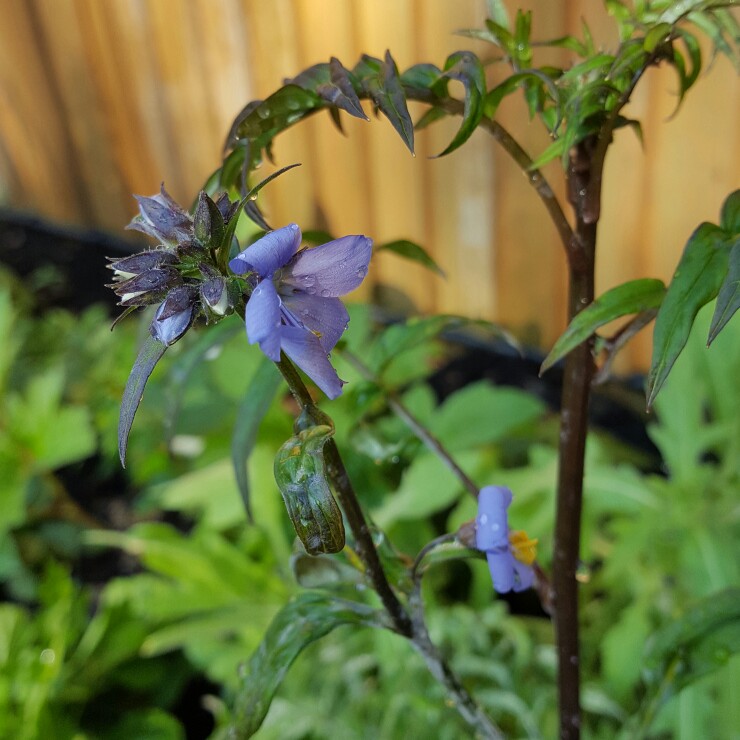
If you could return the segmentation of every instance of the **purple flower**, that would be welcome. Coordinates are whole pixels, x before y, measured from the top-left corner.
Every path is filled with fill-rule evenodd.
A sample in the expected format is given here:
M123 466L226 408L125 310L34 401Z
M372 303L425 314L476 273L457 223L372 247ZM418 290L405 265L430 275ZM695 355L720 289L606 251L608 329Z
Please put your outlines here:
M329 398L334 399L341 394L343 384L328 359L328 354L335 346L348 324L349 316L339 297L356 288L366 276L373 242L368 238L360 235L346 236L311 249L299 250L302 232L295 223L267 234L230 261L229 266L235 274L254 273L253 290L246 307L245 322L249 343L258 343L262 351L273 361L279 361L281 349L308 375Z
M519 592L531 587L534 581L534 571L530 566L534 559L533 550L535 542L525 537L526 545L512 546L508 524L507 510L514 496L509 488L498 486L487 486L480 490L478 501L478 514L476 520L476 547L486 553L490 571L495 589L498 593L505 593L513 590ZM521 537L515 536L515 540L520 541Z

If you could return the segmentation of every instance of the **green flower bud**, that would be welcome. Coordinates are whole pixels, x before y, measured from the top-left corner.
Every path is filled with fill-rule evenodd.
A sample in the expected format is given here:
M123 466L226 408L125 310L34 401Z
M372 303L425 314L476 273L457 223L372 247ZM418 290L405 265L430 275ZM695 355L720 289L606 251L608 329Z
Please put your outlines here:
M310 555L339 552L345 545L345 530L341 512L331 492L328 481L323 453L323 446L333 434L333 428L324 424L307 428L288 440L276 454L274 469L275 478L296 533Z

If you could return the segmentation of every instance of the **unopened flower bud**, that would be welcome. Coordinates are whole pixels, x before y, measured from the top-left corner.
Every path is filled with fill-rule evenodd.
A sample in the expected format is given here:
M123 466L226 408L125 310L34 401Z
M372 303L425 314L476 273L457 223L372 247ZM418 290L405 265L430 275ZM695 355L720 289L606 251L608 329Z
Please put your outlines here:
M238 201L232 202L229 198L228 194L224 192L220 194L215 203L221 214L225 224L228 225L238 206Z
M179 272L172 267L166 266L145 271L126 281L110 285L116 294L121 298L120 305L125 306L140 306L153 304L160 300L168 291L182 282Z
M227 282L223 277L217 276L209 279L202 283L200 287L200 295L202 303L206 306L215 314L222 317L231 308L231 304Z
M194 233L197 240L204 245L210 247L219 247L225 232L224 219L219 209L212 199L202 190L199 195L198 202L194 217Z
M122 281L130 279L147 271L162 266L175 264L177 260L176 256L171 252L163 250L151 250L132 255L121 259L113 260L109 263L108 267L114 271L114 281Z
M158 309L150 327L150 333L158 340L167 346L172 345L183 336L190 326L195 316L195 290L188 286L181 286L170 291Z
M280 449L275 459L275 478L285 503L290 518L297 534L308 554L335 553L343 549L345 542L345 533L342 515L329 487L323 454L323 447L333 433L333 428L321 425L309 428L288 440Z
M129 224L127 228L139 231L154 237L163 243L172 246L188 238L192 233L192 220L188 213L177 204L165 190L163 184L159 193L151 197L135 196L138 202L140 213Z

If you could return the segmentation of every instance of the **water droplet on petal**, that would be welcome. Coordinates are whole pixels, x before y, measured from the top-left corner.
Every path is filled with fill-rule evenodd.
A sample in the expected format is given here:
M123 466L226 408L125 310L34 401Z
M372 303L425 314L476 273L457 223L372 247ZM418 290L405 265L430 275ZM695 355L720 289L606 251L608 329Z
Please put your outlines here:
M341 270L342 269L346 268L346 262L345 260L341 260L338 264L338 266Z
M309 314L309 310L306 308L305 308L301 310L301 314L304 316L308 316Z
M497 531L499 528L499 524L494 523L491 526L492 531Z
M309 295L315 295L316 291L316 288L312 286L310 286L306 288L305 292Z
M363 266L362 266L358 268L356 273L358 277L363 278L366 276L367 272L367 267Z
M484 525L486 524L488 520L488 516L486 514L482 514L480 517L480 520L479 520L482 525Z
M331 292L327 289L322 289L321 292L321 296L324 297L329 297L330 293Z
M304 286L311 286L315 285L316 281L316 275L307 274L302 276L301 280Z

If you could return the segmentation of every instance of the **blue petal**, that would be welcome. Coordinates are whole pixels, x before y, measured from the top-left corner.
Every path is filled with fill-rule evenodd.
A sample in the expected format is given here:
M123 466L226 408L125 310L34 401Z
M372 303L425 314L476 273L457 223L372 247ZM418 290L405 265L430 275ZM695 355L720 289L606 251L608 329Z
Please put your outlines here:
M531 587L534 582L534 570L529 566L519 561L512 556L515 579L513 590L516 592L523 591Z
M344 295L358 287L367 274L368 266L372 251L372 241L367 237L359 235L346 236L317 247L300 251L283 272L282 282L298 290L324 297L336 297Z
M508 548L504 550L489 551L487 554L487 559L494 587L497 593L506 593L512 590L515 586L515 580L514 576L515 568L515 560Z
M300 292L282 296L283 304L292 314L295 319L307 329L318 334L321 345L326 353L332 350L348 325L349 315L343 303L337 298L324 298Z
M476 520L476 545L478 549L485 551L499 548L508 550L509 545L508 536L508 528L507 509L513 498L512 492L508 488L499 486L486 486L479 492L478 505L478 514Z
M261 349L267 357L276 362L280 360L280 299L271 280L263 280L254 289L246 305L245 322L248 339L251 344L258 343Z
M343 382L339 377L329 361L327 354L316 336L308 331L297 327L281 326L282 349L316 384L330 399L334 399L341 395Z
M290 260L299 248L301 240L301 232L297 224L290 224L267 234L237 255L229 264L230 268L237 274L244 274L246 266L262 277L270 277Z

